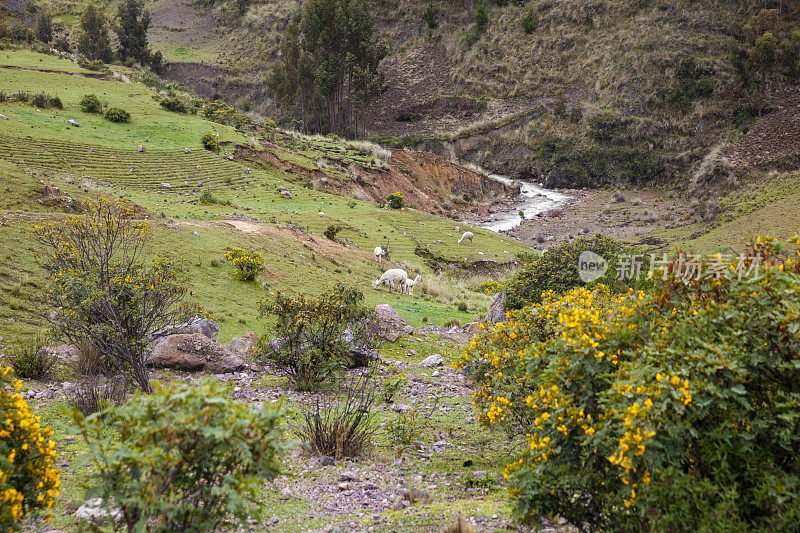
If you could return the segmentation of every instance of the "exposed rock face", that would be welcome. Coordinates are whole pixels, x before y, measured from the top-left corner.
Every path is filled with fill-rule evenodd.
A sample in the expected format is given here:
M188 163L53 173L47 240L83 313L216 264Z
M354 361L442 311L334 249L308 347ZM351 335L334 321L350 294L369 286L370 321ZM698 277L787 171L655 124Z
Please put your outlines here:
M47 353L61 361L76 362L79 354L78 349L74 346L65 344L58 346L49 346L41 348L47 352Z
M177 334L165 336L158 339L152 349L152 353L148 362L150 365L189 371L197 371L201 370L211 373L227 373L242 370L245 366L244 360L235 353L227 346L221 344L199 333Z
M462 329L464 333L473 335L478 333L479 331L479 322L472 322L464 325Z
M503 291L494 295L489 306L489 311L486 318L486 322L493 323L497 323L504 322L506 318L506 313L505 306L507 293Z
M210 318L195 316L185 323L177 325L168 330L167 333L171 335L178 334L189 334L198 333L214 341L217 341L219 330L220 329L218 323Z

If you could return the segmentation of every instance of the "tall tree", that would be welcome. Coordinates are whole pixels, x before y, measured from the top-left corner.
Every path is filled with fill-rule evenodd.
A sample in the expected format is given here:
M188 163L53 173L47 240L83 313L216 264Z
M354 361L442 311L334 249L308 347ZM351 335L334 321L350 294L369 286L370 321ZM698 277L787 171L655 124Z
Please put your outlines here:
M91 60L101 60L105 62L110 62L114 56L109 44L109 39L108 30L105 17L102 12L93 4L89 4L85 9L81 17L81 24L82 32L79 38L78 49L79 53Z
M383 78L377 67L386 54L386 47L379 42L373 21L361 0L308 0L299 23L292 23L287 26L281 48L281 59L273 68L269 83L277 103L298 112L305 126L315 130L341 134L358 132L359 127L359 111L364 109L371 99L384 90Z
M141 65L146 65L150 63L151 55L148 47L147 32L151 21L149 12L143 9L143 2L139 0L123 0L119 5L117 19L114 29L118 37L119 44L118 55L123 60L132 58Z
M52 21L49 13L41 12L37 15L36 22L36 36L38 40L44 43L51 43L53 36L53 30Z

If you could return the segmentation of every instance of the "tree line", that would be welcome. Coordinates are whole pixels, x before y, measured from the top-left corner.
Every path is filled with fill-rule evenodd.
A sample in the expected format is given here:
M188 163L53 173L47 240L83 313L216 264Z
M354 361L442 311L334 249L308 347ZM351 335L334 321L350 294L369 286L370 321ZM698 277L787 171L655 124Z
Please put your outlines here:
M357 134L365 129L367 105L386 90L385 81L377 66L387 53L387 48L380 40L373 21L362 0L310 0L302 11L299 22L292 22L287 26L280 48L280 59L274 66L268 78L268 83L275 101L286 109L309 130L339 134Z

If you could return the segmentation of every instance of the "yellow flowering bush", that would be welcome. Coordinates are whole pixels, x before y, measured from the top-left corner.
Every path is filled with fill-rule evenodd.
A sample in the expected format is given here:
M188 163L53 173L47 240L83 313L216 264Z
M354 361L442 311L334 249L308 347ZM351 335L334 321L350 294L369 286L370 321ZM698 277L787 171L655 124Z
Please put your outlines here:
M49 438L52 434L50 428L40 426L40 417L33 415L28 405L18 391L22 385L19 380L11 380L11 367L0 368L0 531L7 531L16 529L22 516L33 509L53 509L59 490L59 471L53 468L55 457L55 442Z
M262 254L256 251L245 251L240 248L234 248L225 255L225 259L232 262L237 270L237 277L242 281L253 281L264 268L264 260Z
M572 289L560 296L545 292L541 302L511 314L508 321L476 336L457 365L465 368L476 387L473 400L483 425L503 428L526 444L523 451L505 470L518 519L532 524L544 516L561 515L574 525L584 528L647 531L792 529L800 513L800 410L800 255L784 252L774 239L759 239L741 260L750 275L736 276L734 263L721 274L709 272L689 281L670 275L678 262L668 262L650 290L613 296L604 286Z

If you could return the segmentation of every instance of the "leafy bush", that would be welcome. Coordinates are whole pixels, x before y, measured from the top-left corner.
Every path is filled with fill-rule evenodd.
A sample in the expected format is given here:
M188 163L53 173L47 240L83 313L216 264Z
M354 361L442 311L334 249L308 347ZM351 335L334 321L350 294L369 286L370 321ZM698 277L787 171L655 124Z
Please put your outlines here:
M87 94L82 97L80 101L80 107L83 112L92 113L101 113L103 108L102 104L98 97L94 94Z
M390 442L397 445L408 445L412 444L423 436L427 421L416 408L398 413L394 418L387 420L385 428Z
M59 471L53 468L56 454L54 441L49 438L53 433L50 428L41 426L38 418L33 415L27 403L18 392L22 385L20 381L10 379L11 367L0 368L0 530L9 531L17 529L24 514L35 509L52 509L55 505L60 486Z
M42 109L46 109L48 105L49 99L48 95L41 93L37 93L31 97L30 104L35 107Z
M179 113L187 113L187 106L180 98L176 97L169 97L161 99L160 104L161 107L166 110Z
M213 151L218 151L220 147L219 140L218 136L213 133L206 133L201 136L201 142L203 146L206 150Z
M115 107L109 107L106 111L104 116L108 120L113 121L111 122L125 123L129 122L131 118L131 114L127 111L121 108Z
M522 25L523 29L526 34L531 34L537 29L539 24L539 20L537 14L531 9L522 19Z
M475 24L475 29L476 33L480 34L485 32L488 24L488 18L483 0L478 0L478 2L474 18Z
M543 516L560 515L574 525L593 530L666 531L792 529L800 510L800 468L794 451L800 446L798 391L800 347L800 254L784 254L774 240L758 240L742 260L711 256L705 264L719 264L686 282L680 275L680 256L665 265L652 290L614 297L604 286L572 289L561 297L549 292L540 304L529 306L472 342L460 364L477 387L474 400L483 424L501 426L525 441L524 451L506 470L518 518L529 525Z
M674 104L685 107L689 105L695 100L707 97L714 93L715 84L712 78L714 71L712 67L700 67L694 57L682 58L675 68L675 80L674 85L667 94L667 101Z
M439 14L439 10L434 6L432 2L429 2L423 14L422 19L427 25L430 30L436 29L439 25L438 18Z
M76 413L75 417L80 433L88 445L94 493L104 501L113 501L120 508L128 531L216 531L232 528L247 528L248 515L258 513L257 490L261 485L257 480L273 478L278 472L278 462L284 446L284 439L280 427L283 415L280 409L267 406L260 408L230 400L224 387L215 380L207 380L198 385L181 385L173 390L159 387L153 395L136 394L125 406L111 407L85 418Z
M398 392L408 384L408 380L406 376L395 369L395 371L391 373L383 379L381 386L381 398L385 404L389 404L393 403Z
M373 350L377 345L375 312L363 305L363 293L338 283L333 289L315 298L308 298L303 294L288 297L279 292L272 301L262 303L260 307L261 313L276 315L274 331L278 338L260 348L262 355L271 360L290 378L298 390L314 390L342 368L358 362L350 352L353 347L363 354Z
M232 262L237 270L237 276L240 281L253 281L264 268L264 260L262 254L256 251L245 251L239 248L235 248L225 255L225 259Z
M27 342L23 341L18 342L17 346L7 355L7 359L14 371L15 376L26 379L46 380L52 377L52 373L56 362L56 357L45 350L41 339L37 337L32 340Z
M198 201L203 205L214 205L231 206L233 203L229 200L221 200L216 197L210 190L207 189L202 191L198 197Z
M344 377L337 385L341 392L334 396L318 394L311 403L303 407L300 421L295 428L297 435L309 444L313 453L337 458L361 456L369 447L375 430L373 406L376 398L375 386L369 374L361 377Z
M105 63L100 59L90 61L84 58L79 58L78 62L79 66L88 70L100 72L107 72L110 70Z
M331 225L326 228L323 234L327 238L332 241L335 241L337 233L341 231L342 227L338 225Z
M36 240L45 248L40 259L51 275L44 296L44 304L60 311L49 318L56 337L67 337L75 346L88 341L121 372L127 372L144 391L151 391L146 364L147 348L152 332L173 323L186 290L183 267L178 263L165 257L146 262L142 259L143 251L149 249L151 239L147 221L136 218L137 214L120 201L98 198L81 203L82 215L35 227Z
M392 209L402 209L405 205L404 197L401 193L395 192L387 196L387 202L388 206Z
M59 96L52 96L54 97L50 97L48 104L50 107L58 109L63 109L63 104Z
M237 114L235 109L220 100L215 100L205 105L202 115L207 118L215 122L226 124L231 123Z
M618 280L619 274L617 259L620 254L633 255L635 251L622 242L598 234L590 238L578 238L551 248L543 255L535 257L511 278L506 284L508 297L506 306L510 309L519 309L530 303L539 303L543 293L551 290L559 294L585 284L580 278L578 264L581 252L590 251L604 258L608 265L608 272L596 282L606 284L614 290L626 290L627 286L625 280ZM644 275L649 271L649 257L639 256L642 261L641 270Z

